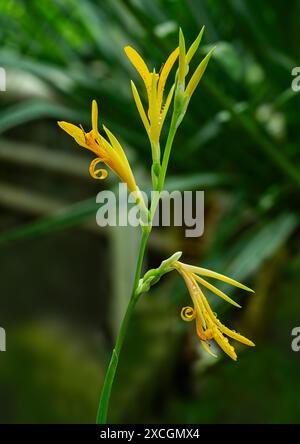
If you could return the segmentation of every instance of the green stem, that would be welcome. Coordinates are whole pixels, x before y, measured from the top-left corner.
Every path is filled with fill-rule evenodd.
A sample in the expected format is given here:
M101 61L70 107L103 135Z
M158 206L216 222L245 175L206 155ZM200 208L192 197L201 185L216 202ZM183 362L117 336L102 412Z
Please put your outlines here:
M125 337L129 321L131 317L138 298L136 292L141 274L143 261L146 247L151 228L145 226L143 229L136 269L133 287L129 303L121 325L120 329L107 371L105 377L100 399L99 404L96 421L97 424L105 424L107 420L107 415L111 393L112 387L118 364L120 354Z

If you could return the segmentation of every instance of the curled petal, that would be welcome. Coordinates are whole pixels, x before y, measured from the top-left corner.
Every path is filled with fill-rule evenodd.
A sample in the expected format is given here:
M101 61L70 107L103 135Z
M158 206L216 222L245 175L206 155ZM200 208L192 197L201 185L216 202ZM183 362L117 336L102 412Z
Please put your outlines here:
M95 179L101 179L99 180L105 179L108 175L108 174L107 170L102 168L98 169L96 168L99 163L104 161L98 157L91 162L89 169L90 175Z
M188 306L184 307L183 307L181 311L181 317L183 320L188 322L194 320L196 316L196 312L192 307Z

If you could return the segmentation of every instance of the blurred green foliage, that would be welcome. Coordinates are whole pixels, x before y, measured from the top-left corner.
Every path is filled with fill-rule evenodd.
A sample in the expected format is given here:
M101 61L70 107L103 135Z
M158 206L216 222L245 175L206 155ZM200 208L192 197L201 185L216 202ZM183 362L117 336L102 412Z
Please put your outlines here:
M182 283L170 275L139 304L122 356L110 413L112 422L298 422L300 391L298 376L300 359L290 349L290 330L298 324L300 245L299 241L300 171L299 136L299 95L291 90L291 69L299 64L298 32L300 12L300 1L262 0L61 0L43 1L7 0L0 3L0 63L7 71L7 92L0 92L0 207L1 283L0 324L7 329L8 351L0 355L1 422L93 422L103 374L113 341L114 332L128 296L129 279L116 289L115 281L125 266L134 267L134 256L127 253L135 243L137 233L126 233L122 242L114 230L99 229L95 223L95 194L106 186L116 186L113 178L100 184L88 178L88 153L79 150L56 126L56 119L81 123L89 129L91 99L96 98L100 105L100 118L122 141L142 188L149 189L150 148L131 96L129 78L139 81L123 52L123 45L131 44L141 52L151 67L158 68L177 43L178 27L182 26L187 43L192 42L202 25L206 26L202 55L214 44L217 49L177 136L169 168L169 189L204 189L206 201L205 233L201 239L183 239L183 231L177 228L154 230L148 253L148 266L156 266L167 255L182 248L185 262L198 262L252 284L257 294L241 301L244 309L238 312L220 304L217 309L227 320L257 342L257 348L240 352L240 360L235 364L223 358L212 362L201 354L193 327L182 323L177 315L187 299Z

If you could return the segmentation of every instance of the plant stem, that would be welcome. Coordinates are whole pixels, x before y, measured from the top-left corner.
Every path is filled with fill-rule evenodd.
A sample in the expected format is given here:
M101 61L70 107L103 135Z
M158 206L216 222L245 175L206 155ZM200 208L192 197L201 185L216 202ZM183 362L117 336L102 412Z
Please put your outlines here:
M139 249L139 253L136 268L133 287L130 299L117 338L115 346L113 350L110 362L106 373L99 403L96 421L97 424L105 424L107 420L107 415L111 393L112 387L118 364L120 354L125 337L129 321L131 317L138 298L136 295L136 291L140 278L145 251L149 235L151 231L151 227L143 227L142 235Z

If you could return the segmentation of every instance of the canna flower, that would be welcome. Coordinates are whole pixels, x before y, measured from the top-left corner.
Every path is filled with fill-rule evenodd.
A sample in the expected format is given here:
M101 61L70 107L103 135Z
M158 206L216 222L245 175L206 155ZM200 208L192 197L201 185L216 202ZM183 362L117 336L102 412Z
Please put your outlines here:
M238 282L221 274L202 268L189 265L176 261L173 266L180 274L184 280L192 300L193 306L184 307L181 312L181 316L184 321L190 321L195 320L197 333L202 345L206 351L213 356L217 356L210 350L209 341L214 339L221 349L230 357L234 360L238 359L234 348L229 342L228 337L249 346L254 346L255 344L247 338L223 325L212 310L201 288L201 286L206 288L233 305L240 307L237 303L220 290L205 280L202 276L209 277L220 280L247 291L253 292L253 290Z
M109 142L103 137L100 134L98 130L98 109L97 102L93 99L92 106L92 130L87 133L80 127L67 122L61 121L57 123L61 128L74 138L79 145L93 152L97 157L91 162L89 170L91 175L94 179L105 179L108 175L107 169L102 168L98 168L99 163L103 163L109 167L121 180L123 182L127 184L129 191L134 193L138 202L143 204L144 201L141 195L130 166L122 147L114 135L103 125L104 130L109 140Z
M158 75L154 69L151 73L149 70L145 62L135 49L127 45L124 49L127 56L140 75L146 87L148 102L148 106L147 115L146 113L141 100L137 89L133 81L131 81L131 85L134 99L140 116L148 135L153 151L153 156L154 160L159 161L160 152L159 151L159 140L164 121L168 111L173 96L175 85L172 86L165 101L163 101L164 91L167 79L172 68L179 54L179 48L177 48L172 52Z

